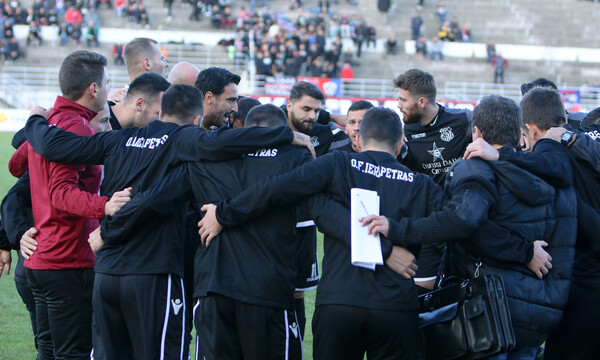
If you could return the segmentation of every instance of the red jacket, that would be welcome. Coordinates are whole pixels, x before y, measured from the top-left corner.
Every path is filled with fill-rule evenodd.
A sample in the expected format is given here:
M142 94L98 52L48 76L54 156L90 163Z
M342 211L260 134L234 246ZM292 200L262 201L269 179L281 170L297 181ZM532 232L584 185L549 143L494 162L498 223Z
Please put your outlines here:
M97 195L100 184L102 171L100 166L70 165L50 162L36 153L26 142L18 149L9 162L9 169L14 176L20 176L29 168L34 222L38 232L36 239L38 246L37 251L23 264L30 269L48 270L82 268L94 268L94 256L87 241L89 233L99 226L98 219L105 217L104 208L108 198ZM49 124L53 124L63 129L85 136L91 136L95 132L87 124L97 113L64 97L58 96L48 120Z

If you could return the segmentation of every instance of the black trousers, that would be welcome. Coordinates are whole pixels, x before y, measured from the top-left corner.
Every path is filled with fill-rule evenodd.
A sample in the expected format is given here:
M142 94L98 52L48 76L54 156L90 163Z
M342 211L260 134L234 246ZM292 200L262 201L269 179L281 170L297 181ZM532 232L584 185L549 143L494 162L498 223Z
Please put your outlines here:
M399 360L404 359L417 360L419 339L418 334L418 311L389 311L364 308L342 305L321 305L316 307L312 323L314 336L313 341L313 355L316 360L342 359L349 360L363 360L366 352L368 360L389 359Z
M226 359L230 360L241 359L247 360L302 359L302 352L301 335L294 313L286 310L245 303L217 294L210 294L209 296L198 299L194 307L194 322L197 334L196 343L196 360L203 360Z
M573 283L572 285L568 302L564 310L562 321L558 328L549 337L546 342L544 359L551 360L600 359L600 308L598 305L598 299L600 299L600 287L595 285Z
M94 360L134 359L134 353L136 359L187 359L189 342L186 347L185 316L185 297L182 279L177 276L168 274L146 275L111 275L98 273L95 278L93 299L94 313Z
M53 359L89 359L92 348L91 326L92 316L92 293L94 277L93 269L39 270L26 269L27 278L35 300L38 353L38 360Z
M34 337L34 343L37 350L37 335L36 316L36 312L35 299L33 293L30 288L28 283L24 283L20 281L15 281L16 288L29 314L32 326L32 330Z

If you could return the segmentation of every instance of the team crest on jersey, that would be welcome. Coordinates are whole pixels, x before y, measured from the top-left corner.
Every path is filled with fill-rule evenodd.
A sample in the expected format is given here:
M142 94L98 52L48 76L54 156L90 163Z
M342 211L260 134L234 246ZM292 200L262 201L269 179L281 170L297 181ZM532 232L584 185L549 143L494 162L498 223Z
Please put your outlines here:
M446 148L442 147L437 147L436 143L434 141L433 145L432 150L427 150L427 152L431 154L433 156L433 160L431 161L435 161L439 159L443 161L444 161L444 159L442 153L442 151Z
M310 138L311 143L313 147L316 147L320 145L319 141L317 136L314 136Z
M450 127L447 127L440 129L440 132L441 140L447 142L451 141L454 137L454 135L451 128Z

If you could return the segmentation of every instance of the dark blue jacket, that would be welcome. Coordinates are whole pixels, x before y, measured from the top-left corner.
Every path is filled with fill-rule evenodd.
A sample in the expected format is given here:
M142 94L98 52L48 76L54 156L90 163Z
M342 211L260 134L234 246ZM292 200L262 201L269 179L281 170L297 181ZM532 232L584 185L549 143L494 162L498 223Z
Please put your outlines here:
M515 254L513 262L510 258L498 259L497 252L504 248L514 248L515 238L507 238L504 243L489 244L486 233L476 232L466 239L451 242L449 264L451 274L466 277L473 277L480 263L479 274L498 273L502 275L509 300L509 305L518 346L539 346L559 323L562 317L562 309L567 301L574 258L577 226L577 204L575 192L572 186L556 188L528 172L506 161L485 162L479 159L457 161L451 170L448 180L447 186L450 193L468 183L473 176L486 179L495 186L494 203L480 215L489 218L523 239L536 240L544 240L549 244L546 250L552 257L553 269L540 281L526 266L531 257L524 262L519 254Z

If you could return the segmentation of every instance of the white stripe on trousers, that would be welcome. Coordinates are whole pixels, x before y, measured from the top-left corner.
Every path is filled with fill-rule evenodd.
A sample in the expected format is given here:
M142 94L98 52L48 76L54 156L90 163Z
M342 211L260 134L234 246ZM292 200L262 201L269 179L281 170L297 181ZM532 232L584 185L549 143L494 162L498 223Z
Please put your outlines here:
M285 350L285 360L288 360L289 358L289 325L288 321L287 310L284 310L284 314L285 330L286 337Z
M197 334L196 339L196 346L195 359L198 360L199 344L199 337ZM196 304L194 305L193 310L193 319L195 320L196 315L196 311L198 307L200 302L199 299L198 299Z
M161 340L161 347L160 360L164 360L165 354L165 348L166 336L168 324L170 309L171 287L171 274L169 274L168 277L168 286L167 291L166 304L165 319L164 319L162 335Z

